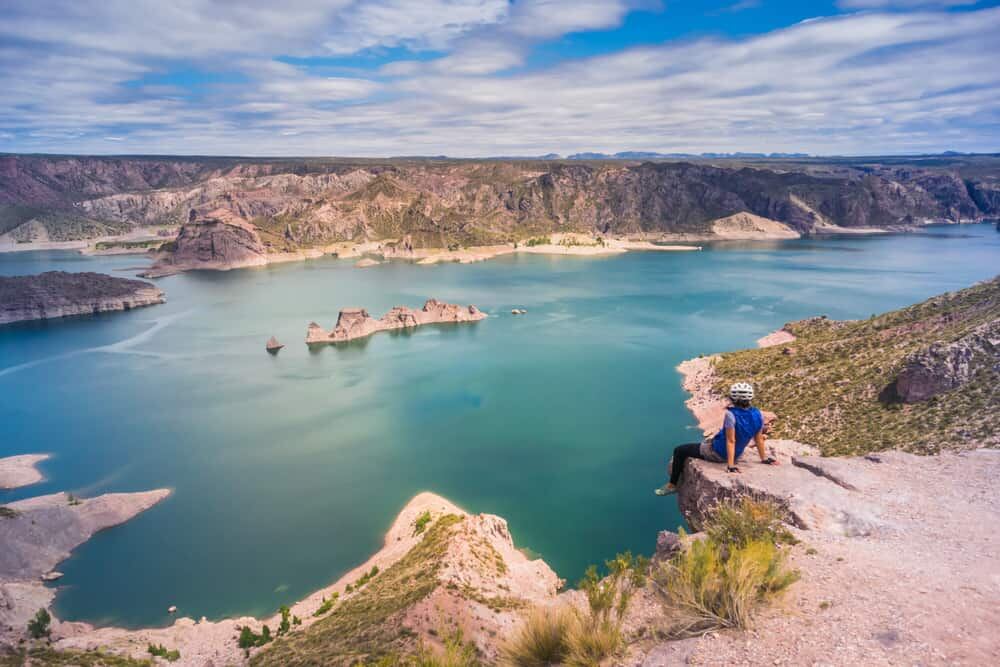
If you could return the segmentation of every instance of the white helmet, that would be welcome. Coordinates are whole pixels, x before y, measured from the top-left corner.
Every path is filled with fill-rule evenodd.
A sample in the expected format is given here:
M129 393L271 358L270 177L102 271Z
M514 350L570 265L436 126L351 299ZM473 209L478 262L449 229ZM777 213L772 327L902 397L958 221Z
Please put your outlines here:
M732 400L752 400L754 394L754 390L751 384L744 382L737 382L731 386L729 395Z

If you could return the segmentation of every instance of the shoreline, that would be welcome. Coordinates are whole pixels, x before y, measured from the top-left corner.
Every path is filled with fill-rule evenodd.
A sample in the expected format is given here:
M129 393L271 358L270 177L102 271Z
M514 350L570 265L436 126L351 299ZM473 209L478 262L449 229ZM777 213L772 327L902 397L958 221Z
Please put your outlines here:
M719 354L712 354L683 361L675 368L682 375L682 388L691 395L685 401L685 406L693 415L704 435L714 435L721 427L729 402L713 390L716 380L714 369L714 362L719 358ZM763 348L794 342L795 336L782 328L756 340L758 347ZM777 418L776 414L770 411L761 410L767 424Z

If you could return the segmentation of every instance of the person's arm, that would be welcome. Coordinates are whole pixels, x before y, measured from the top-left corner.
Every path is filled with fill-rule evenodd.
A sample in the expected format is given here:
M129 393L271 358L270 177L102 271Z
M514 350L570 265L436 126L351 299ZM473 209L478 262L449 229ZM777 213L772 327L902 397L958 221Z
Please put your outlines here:
M726 439L727 467L731 469L736 467L735 458L735 440L736 436L734 427L725 427Z
M762 428L755 436L755 442L757 446L761 462L764 463L773 465L778 463L777 459L768 456L766 450L765 443L767 441Z

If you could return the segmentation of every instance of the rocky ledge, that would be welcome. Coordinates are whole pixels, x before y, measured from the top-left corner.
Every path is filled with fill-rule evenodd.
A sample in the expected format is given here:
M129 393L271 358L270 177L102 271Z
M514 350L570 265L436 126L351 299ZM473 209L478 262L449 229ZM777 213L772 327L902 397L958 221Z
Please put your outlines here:
M1000 641L994 629L1000 621L1000 500L994 490L1000 470L1000 450L982 449L924 457L892 450L854 457L819 457L813 448L788 439L768 442L780 465L761 465L750 450L740 463L741 474L729 474L721 464L692 460L687 464L678 496L679 507L696 529L711 506L723 498L743 493L774 501L785 508L799 544L787 550L792 565L801 572L801 580L791 588L782 604L766 611L751 635L724 641L709 637L650 646L643 664L829 664L996 664L1000 657ZM667 552L677 543L677 537L665 532L658 542Z
M144 281L115 277L93 272L71 273L59 271L53 271L31 276L0 277L0 324L29 320L44 319L125 310L165 302L163 291Z
M335 327L328 332L315 322L310 323L305 341L309 345L345 342L369 336L377 332L415 327L427 324L475 322L488 317L474 305L462 306L442 302L435 299L428 299L420 311L402 306L396 306L379 319L372 318L366 310L359 308L353 308L341 310Z

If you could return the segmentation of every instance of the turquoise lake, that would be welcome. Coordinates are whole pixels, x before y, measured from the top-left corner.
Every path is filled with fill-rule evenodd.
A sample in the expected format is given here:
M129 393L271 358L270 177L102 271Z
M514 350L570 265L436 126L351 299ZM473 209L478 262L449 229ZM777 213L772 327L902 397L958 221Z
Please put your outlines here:
M0 327L0 456L50 451L45 483L0 495L0 502L66 489L80 495L170 487L172 497L123 526L99 533L62 565L56 608L61 618L130 626L169 623L168 605L193 618L268 613L329 583L379 549L384 532L400 508L418 491L433 490L472 512L490 512L507 518L517 544L544 559L572 584L588 565L625 550L650 554L658 531L682 524L674 500L654 497L672 445L698 437L675 366L698 354L744 348L785 322L823 313L835 318L867 317L993 276L1000 266L1000 235L989 225L929 228L920 234L708 246L700 253L635 253L603 258L510 256L476 264L420 266L399 261L363 271L334 258L221 273L195 272L156 281L167 292L167 304L123 313ZM491 317L477 324L429 327L311 351L302 342L311 319L329 328L342 307L361 306L377 317L395 304L419 307L427 297L480 306ZM129 277L146 260L128 256L89 258L70 252L0 253L0 274L95 270ZM273 358L263 348L272 334L288 346ZM526 316L511 316L513 306L528 309Z

